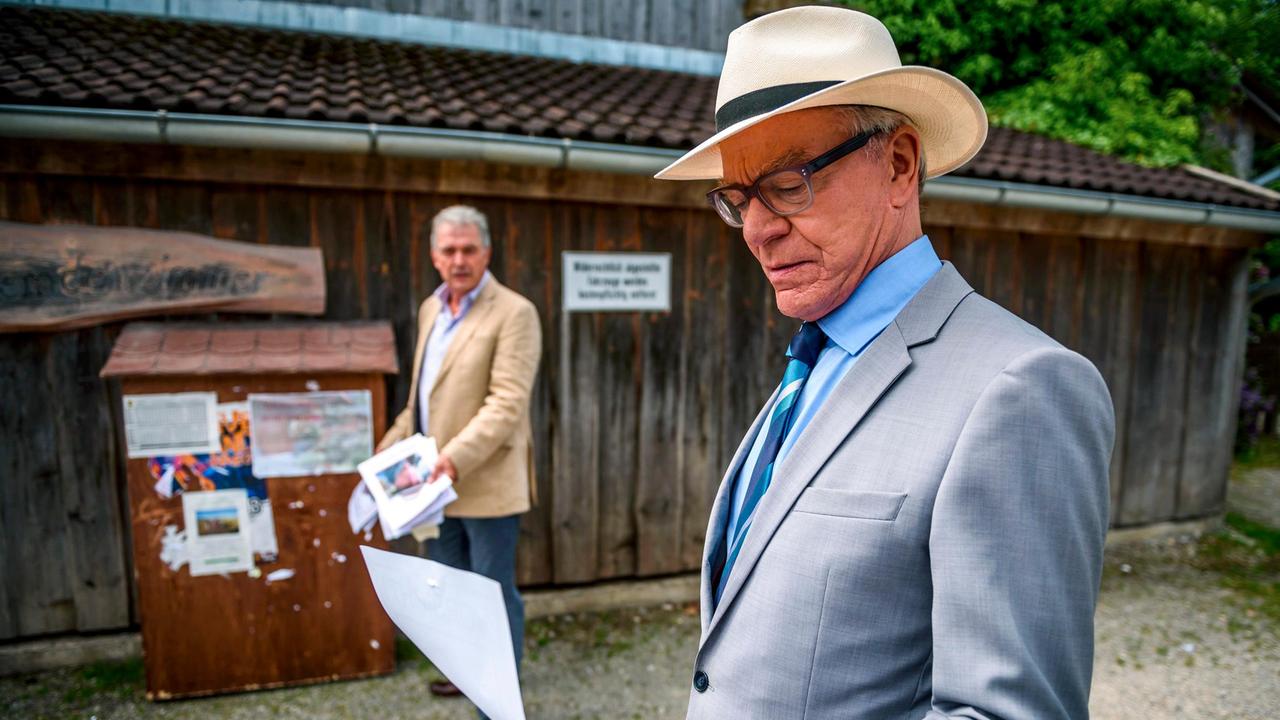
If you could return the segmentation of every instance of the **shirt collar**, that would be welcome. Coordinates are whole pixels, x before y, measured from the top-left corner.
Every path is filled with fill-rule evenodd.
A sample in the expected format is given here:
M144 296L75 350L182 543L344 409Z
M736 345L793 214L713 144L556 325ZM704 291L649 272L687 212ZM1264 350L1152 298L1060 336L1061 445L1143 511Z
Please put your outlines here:
M459 306L459 316L465 313L468 308L472 305L491 277L490 272L486 269L481 279L477 285L464 296ZM447 309L449 306L449 292L447 284L443 283L432 293L442 304L443 308Z
M927 235L923 235L872 270L843 304L831 313L817 321L819 326L835 344L851 355L857 356L901 311L942 266Z

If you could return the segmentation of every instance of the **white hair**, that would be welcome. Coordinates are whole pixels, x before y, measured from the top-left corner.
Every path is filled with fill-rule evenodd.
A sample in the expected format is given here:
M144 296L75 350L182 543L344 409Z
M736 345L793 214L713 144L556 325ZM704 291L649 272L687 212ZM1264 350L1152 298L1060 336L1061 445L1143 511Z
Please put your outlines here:
M834 107L848 125L852 134L856 135L873 129L878 133L868 144L868 149L879 157L883 157L889 134L904 126L915 127L907 116L897 111L876 106L862 105L842 105ZM919 163L918 189L922 193L927 173L926 157L922 146Z
M432 220L430 239L430 245L433 250L437 247L437 232L440 226L444 225L463 226L472 226L476 228L480 237L482 247L489 248L491 244L489 230L486 216L474 207L465 205L454 205L445 208L437 213Z

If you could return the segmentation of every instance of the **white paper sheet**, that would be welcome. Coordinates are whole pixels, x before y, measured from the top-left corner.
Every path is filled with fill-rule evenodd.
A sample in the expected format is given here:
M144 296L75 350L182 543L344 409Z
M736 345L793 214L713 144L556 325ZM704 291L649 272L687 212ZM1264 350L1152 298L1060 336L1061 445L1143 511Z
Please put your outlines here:
M450 486L445 491L431 507L403 525L393 527L380 519L380 525L385 540L394 540L409 534L416 528L425 524L440 525L444 519L444 507L449 503L457 499L456 491Z
M376 502L362 479L354 487L348 503L348 519L352 533L358 533L370 530L378 519L378 515Z
M524 720L525 716L515 663L509 624L499 583L477 574L454 569L433 561L362 546L361 550L378 598L391 619L446 677L458 687L476 706L493 720Z
M247 492L243 488L187 493L182 494L186 540L185 544L192 576L248 571L253 565L253 552L250 534Z
M190 393L126 395L122 398L128 458L136 458L216 452L220 448L216 412L216 393L194 392Z
M358 464L358 471L375 501L384 536L389 540L405 535L417 525L440 514L445 506L457 497L452 488L452 479L446 476L437 477L430 482L425 482L439 456L434 439L415 434ZM349 518L354 526L356 518Z
M393 527L381 518L376 501L367 484L362 479L354 487L348 503L348 518L352 533L369 532L376 523L380 525L385 539L393 540L408 534L423 524L432 524L439 525L444 520L444 508L458 498L455 490L451 487L446 488L427 509L402 525Z

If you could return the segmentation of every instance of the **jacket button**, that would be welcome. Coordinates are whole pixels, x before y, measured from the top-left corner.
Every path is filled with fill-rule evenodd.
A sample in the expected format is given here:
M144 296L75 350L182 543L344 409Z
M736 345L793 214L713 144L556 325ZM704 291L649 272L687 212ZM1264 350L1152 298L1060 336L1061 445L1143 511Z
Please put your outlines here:
M709 686L709 679L706 673L700 670L695 672L693 684L697 692L701 693L706 691Z

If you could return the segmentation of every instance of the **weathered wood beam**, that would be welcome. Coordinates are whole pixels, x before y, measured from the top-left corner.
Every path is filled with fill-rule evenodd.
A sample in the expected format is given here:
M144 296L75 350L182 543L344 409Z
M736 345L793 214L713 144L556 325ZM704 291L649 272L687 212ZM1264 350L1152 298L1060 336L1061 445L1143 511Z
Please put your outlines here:
M73 225L40 225L0 222L0 332L69 330L131 317L180 312L224 310L240 312L322 314L325 306L325 282L321 251L317 248L293 248L224 241L191 233Z
M714 183L656 181L647 176L574 171L548 167L501 165L483 162L177 146L114 144L37 140L0 143L0 183L8 176L33 177L38 175L133 178L202 183L396 191L414 193L585 202L648 207L679 207L709 210L704 196ZM925 228L952 227L1221 248L1255 247L1263 236L1249 231L1100 215L1091 215L927 199L921 204Z

